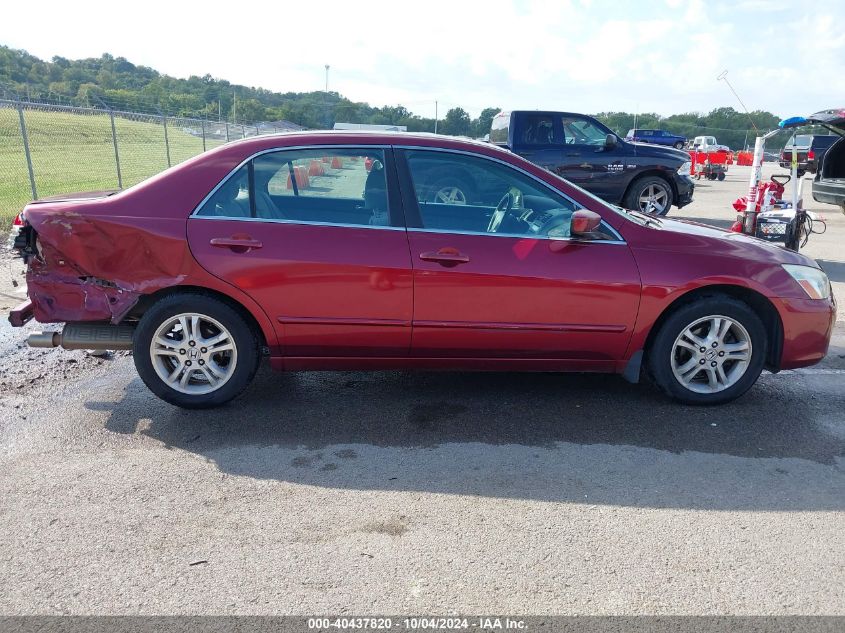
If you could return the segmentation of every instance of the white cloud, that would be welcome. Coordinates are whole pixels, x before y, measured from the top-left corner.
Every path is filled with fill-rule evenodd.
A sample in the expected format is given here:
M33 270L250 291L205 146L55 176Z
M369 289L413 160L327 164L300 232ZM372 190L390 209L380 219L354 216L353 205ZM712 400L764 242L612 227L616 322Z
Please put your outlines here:
M834 0L817 2L794 17L768 10L757 0L734 2L696 0L624 3L608 0L552 2L464 2L437 0L422 2L372 0L357 3L342 1L181 5L153 0L140 7L113 2L9 4L0 27L0 42L43 56L88 57L108 52L177 76L208 73L235 82L282 91L321 90L324 85L324 64L330 64L330 90L376 105L401 103L429 117L436 99L446 108L458 103L475 114L484 106L556 108L579 111L625 110L654 111L665 114L738 104L716 75L729 68L731 82L749 106L789 115L841 104L845 90L845 33L842 29L845 7Z

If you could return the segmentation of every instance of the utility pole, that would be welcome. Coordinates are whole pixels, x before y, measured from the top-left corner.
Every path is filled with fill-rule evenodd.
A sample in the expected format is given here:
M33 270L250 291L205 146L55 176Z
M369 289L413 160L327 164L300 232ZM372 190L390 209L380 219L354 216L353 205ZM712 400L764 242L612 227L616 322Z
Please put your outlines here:
M435 116L434 129L434 133L437 134L438 116L438 102L439 101L435 100Z
M236 123L236 110L237 98L236 91L233 90L233 123L237 124Z
M324 124L327 130L330 126L330 120L328 99L329 77L329 73L330 65L325 63L325 90L323 96L324 120Z

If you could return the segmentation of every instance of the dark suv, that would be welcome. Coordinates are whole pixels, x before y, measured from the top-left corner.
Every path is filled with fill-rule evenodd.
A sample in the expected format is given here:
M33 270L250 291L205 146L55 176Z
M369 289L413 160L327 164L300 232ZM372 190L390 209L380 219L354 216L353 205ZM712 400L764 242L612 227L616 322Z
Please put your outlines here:
M785 145L780 155L779 165L787 169L791 169L792 150L794 145L798 155L798 177L803 176L806 172L815 174L826 152L840 137L833 135L795 135Z
M812 194L815 201L824 203L838 205L845 214L845 108L836 108L815 113L806 119L806 123L822 125L836 135L831 138L835 141L819 160L819 167L813 182Z
M680 208L692 201L694 184L690 176L690 157L687 152L668 147L624 141L593 117L575 113L543 111L500 112L492 121L490 142L503 146L609 202L630 209L663 215L674 205Z
M686 137L673 134L663 130L651 129L630 129L625 138L626 141L649 143L674 147L678 149L683 149L687 142Z

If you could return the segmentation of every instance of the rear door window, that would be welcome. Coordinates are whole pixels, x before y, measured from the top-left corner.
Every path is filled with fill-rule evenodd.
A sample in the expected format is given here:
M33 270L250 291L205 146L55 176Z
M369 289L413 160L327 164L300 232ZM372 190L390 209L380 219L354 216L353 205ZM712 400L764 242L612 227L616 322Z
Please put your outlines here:
M259 155L228 178L198 211L196 215L237 218L246 217L263 220L362 226L389 226L391 222L389 210L384 149L362 147L360 148L281 150Z
M552 116L540 114L527 114L522 119L522 126L520 144L528 146L547 146L555 144L556 140L554 129L554 120Z

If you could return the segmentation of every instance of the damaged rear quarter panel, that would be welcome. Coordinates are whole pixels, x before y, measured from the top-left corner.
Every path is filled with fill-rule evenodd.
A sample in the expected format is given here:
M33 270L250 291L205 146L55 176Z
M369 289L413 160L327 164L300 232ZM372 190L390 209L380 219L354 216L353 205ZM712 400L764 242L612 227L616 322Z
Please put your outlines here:
M81 211L82 204L65 202L57 205L35 206L27 210L27 220L35 229L39 237L40 257L32 260L27 276L29 295L32 300L36 319L41 322L89 321L102 320L118 323L137 302L141 295L179 284L188 276L193 262L185 240L186 219L148 218L127 218L90 215Z
M36 320L43 322L107 321L118 324L143 295L179 285L208 289L226 295L247 309L256 320L272 353L280 353L273 323L261 307L246 293L202 268L193 258L187 242L187 220L190 213L214 186L252 153L298 142L295 138L260 136L226 144L190 159L130 188L108 196L68 196L31 203L25 210L26 220L37 232L42 256L30 259L28 270L28 290Z
M25 210L25 218L38 234L40 257L31 259L27 276L29 296L33 303L35 317L39 322L96 321L120 322L143 295L184 283L191 283L197 270L186 240L187 216L209 190L241 160L244 149L224 146L189 160L128 189L110 196L55 199L32 203Z

